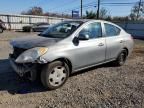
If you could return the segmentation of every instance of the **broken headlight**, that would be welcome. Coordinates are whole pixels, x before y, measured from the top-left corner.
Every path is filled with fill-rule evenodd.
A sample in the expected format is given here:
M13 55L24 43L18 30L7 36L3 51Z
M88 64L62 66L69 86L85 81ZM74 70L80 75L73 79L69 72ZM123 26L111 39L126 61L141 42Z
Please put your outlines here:
M44 47L40 47L36 48L30 49L21 54L15 61L17 62L15 63L23 63L34 62L40 57L45 54L48 50L48 48Z

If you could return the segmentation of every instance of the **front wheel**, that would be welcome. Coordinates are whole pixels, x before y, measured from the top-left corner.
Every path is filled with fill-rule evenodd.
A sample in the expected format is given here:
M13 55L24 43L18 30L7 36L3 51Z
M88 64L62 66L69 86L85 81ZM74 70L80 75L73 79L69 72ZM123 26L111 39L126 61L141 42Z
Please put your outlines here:
M1 27L0 29L0 33L3 33L3 29Z
M67 64L60 61L55 61L51 63L50 63L44 67L41 73L41 81L42 83L46 88L51 90L56 89L60 87L65 83L69 76L69 68Z

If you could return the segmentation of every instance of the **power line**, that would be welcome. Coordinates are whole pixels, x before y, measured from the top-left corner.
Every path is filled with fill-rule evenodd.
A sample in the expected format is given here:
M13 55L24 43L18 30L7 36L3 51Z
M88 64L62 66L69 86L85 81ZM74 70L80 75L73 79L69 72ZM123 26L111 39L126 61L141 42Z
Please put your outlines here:
M80 9L80 6L76 6L78 7L71 8L64 11L64 12L68 12L68 11ZM87 4L89 5L86 4L82 6L84 7L83 8L90 6L96 6L96 4Z
M137 2L128 2L130 3L123 2L125 3L120 2L118 3L100 3L103 4L123 4L121 5L130 4L135 4Z
M100 4L103 6L128 6L138 3L136 2L117 2L119 3L113 2L101 2ZM82 5L82 12L80 13L82 13L84 9L87 9L91 7L97 7L98 5L98 3L94 2L89 2L91 3L83 4ZM71 8L68 9L61 12L64 13L71 12L73 10L80 10L81 12L81 5ZM57 8L59 8L58 6ZM83 15L81 15L81 16L82 16Z
M122 6L135 4L136 2L122 3L106 3L102 2L101 5L114 6ZM95 6L99 5L95 2L90 2L92 3L85 4L84 3L83 8L90 6ZM64 11L65 12L67 12L73 10L80 9L80 6L72 8L71 8Z
M99 15L100 9L100 0L98 0L98 4L97 15L97 19L99 19Z
M82 16L83 10L83 0L81 0L81 19L83 15Z

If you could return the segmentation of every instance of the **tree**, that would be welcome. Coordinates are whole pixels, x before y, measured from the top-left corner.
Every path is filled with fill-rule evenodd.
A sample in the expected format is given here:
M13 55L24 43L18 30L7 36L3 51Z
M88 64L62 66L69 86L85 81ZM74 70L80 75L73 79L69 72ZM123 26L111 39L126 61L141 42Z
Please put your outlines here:
M27 11L24 11L20 14L27 15L43 15L43 9L40 7L35 7L37 6L33 7Z
M26 11L21 12L22 15L40 15L44 16L57 17L67 18L71 18L71 16L67 14L63 14L63 12L61 15L61 13L47 12L44 13L42 8L41 7L37 7L35 6Z
M112 17L110 16L111 15L107 16L107 18L105 18L105 20L110 21L112 21Z
M99 15L101 19L104 19L108 17L107 13L109 12L104 8L101 8L100 11L100 15Z
M108 11L104 8L102 8L100 9L99 18L102 19L107 19L105 18L110 17L110 15L108 15ZM86 16L85 17L89 19L96 19L97 17L97 13L96 13L92 11L86 11Z
M67 18L71 18L71 16L67 14L61 13L63 14L57 13L46 12L45 14L44 12L44 16L56 17Z
M95 19L97 15L97 14L92 11L86 11L86 18L89 19Z
M141 2L137 2L133 7L131 11L131 12L130 16L131 20L138 20L142 19L142 18L144 15L144 2L139 3Z

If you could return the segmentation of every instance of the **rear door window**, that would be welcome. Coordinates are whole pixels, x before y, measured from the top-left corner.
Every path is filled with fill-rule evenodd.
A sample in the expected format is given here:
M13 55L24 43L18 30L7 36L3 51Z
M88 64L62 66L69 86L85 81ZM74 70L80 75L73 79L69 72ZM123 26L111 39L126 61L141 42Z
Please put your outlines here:
M105 23L104 23L106 35L108 37L114 36L118 36L119 35L121 30L117 27L113 25Z

